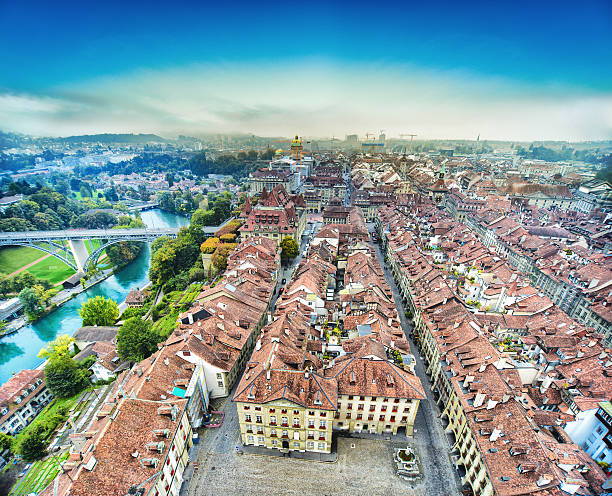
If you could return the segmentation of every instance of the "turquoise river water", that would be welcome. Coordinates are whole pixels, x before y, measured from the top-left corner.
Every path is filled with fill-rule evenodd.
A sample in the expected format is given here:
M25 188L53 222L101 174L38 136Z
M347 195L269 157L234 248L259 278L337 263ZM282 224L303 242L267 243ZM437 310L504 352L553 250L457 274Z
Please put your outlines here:
M33 324L24 327L15 333L0 340L0 384L4 383L12 374L24 369L36 368L43 362L37 355L41 348L61 334L71 334L82 325L78 310L84 301L92 297L100 295L121 302L130 290L136 287L143 287L148 281L148 273L150 258L149 246L145 245L138 258L127 266L102 282L82 293L48 315ZM142 212L141 217L148 227L177 227L189 224L189 219L156 209Z

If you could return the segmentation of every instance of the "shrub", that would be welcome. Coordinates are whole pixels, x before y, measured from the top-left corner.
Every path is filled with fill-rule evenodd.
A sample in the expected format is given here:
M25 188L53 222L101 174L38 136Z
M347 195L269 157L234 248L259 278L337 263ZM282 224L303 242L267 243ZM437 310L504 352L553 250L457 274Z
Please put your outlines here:
M220 240L225 243L232 243L234 242L236 238L236 234L235 234L227 233L229 234L224 234L220 236Z
M201 244L200 249L202 253L207 254L212 254L220 243L220 239L216 237L213 237L209 238Z

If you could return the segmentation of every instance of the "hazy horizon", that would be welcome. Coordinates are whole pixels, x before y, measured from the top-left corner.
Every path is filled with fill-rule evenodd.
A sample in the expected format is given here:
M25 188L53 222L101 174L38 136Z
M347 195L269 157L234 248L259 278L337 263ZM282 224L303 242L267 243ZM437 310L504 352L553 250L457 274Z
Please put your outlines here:
M219 7L194 3L185 8L145 9L109 2L86 11L67 5L35 7L10 4L0 6L0 41L11 48L0 55L4 67L12 68L0 76L0 128L43 137L106 133L153 133L162 135L225 134L238 133L277 136L337 136L384 131L389 136L416 132L418 139L477 139L513 141L589 141L612 139L612 66L606 62L612 50L609 22L612 8L604 1L566 5L562 2L527 7L519 2L505 5L425 7L393 3L372 10L381 13L380 23L369 19L364 4L313 4L304 9L279 5L254 6L238 2L231 12Z

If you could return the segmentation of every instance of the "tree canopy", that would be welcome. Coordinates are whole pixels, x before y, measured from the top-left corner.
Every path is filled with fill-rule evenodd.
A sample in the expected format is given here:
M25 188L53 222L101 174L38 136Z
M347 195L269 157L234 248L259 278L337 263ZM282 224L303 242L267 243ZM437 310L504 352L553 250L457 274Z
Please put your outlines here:
M299 247L297 243L292 236L285 236L280 244L281 250L281 258L284 263L294 258L298 255L299 251Z
M60 335L39 352L39 357L48 359L45 369L45 381L46 385L53 394L59 398L66 398L72 396L87 387L90 383L88 379L89 373L72 359L71 354L73 338L67 335Z
M111 299L107 299L102 296L97 296L86 301L79 310L83 326L109 326L115 323L119 315L119 311L117 303Z
M125 360L136 362L143 360L152 354L157 348L157 344L160 339L159 335L153 330L149 321L144 321L139 317L133 317L126 320L119 330L117 337L117 349L120 356Z

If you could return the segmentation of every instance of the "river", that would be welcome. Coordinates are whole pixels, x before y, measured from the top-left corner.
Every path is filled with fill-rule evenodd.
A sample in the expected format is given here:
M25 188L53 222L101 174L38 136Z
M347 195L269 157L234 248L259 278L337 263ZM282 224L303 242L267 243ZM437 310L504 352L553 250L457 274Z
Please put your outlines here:
M100 283L80 294L62 306L33 324L22 328L14 334L5 337L0 340L0 384L6 382L12 374L24 369L32 369L40 365L42 361L37 355L41 348L61 334L71 334L82 325L78 310L84 301L92 297L100 295L111 298L118 302L122 301L130 290L136 287L143 287L148 281L148 273L150 258L150 251L147 243L143 248L138 258L127 266ZM141 213L141 218L148 227L177 227L189 224L189 219L156 209L147 211Z

